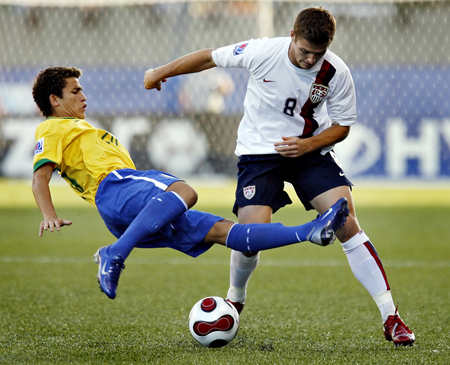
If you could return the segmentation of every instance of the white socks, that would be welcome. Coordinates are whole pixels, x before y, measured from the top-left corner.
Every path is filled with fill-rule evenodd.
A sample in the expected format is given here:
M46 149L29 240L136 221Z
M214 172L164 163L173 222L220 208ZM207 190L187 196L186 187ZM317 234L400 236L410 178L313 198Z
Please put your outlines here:
M248 282L252 273L258 265L260 253L256 254L255 256L249 257L245 256L242 252L231 250L230 271L230 287L227 294L227 297L230 301L244 303L246 299L246 293Z
M395 309L388 281L382 264L374 247L365 233L361 231L347 241L341 244L346 255L351 269L355 276L371 295L379 308L384 323L388 316L395 314ZM227 299L234 302L244 303L246 299L246 294L248 282L253 272L258 265L260 253L254 256L250 257L245 256L242 252L231 250L230 273L230 287L227 294Z
M341 244L346 255L352 271L355 276L371 295L379 308L379 309L384 322L389 315L395 314L395 307L392 298L388 281L382 264L374 247L371 243L367 235L362 231L360 232L347 241Z

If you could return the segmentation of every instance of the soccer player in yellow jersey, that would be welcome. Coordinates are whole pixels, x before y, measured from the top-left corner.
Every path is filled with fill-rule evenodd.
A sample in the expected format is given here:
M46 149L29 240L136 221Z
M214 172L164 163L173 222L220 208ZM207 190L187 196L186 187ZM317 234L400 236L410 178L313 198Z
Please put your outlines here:
M344 224L348 213L348 206L345 198L339 200L325 213L313 221L299 226L287 227L280 224L238 224L218 216L189 209L197 202L197 194L193 188L173 175L154 170L138 171L125 147L112 135L106 131L93 127L84 120L86 112L86 97L79 82L82 70L72 67L50 67L40 72L33 86L33 97L43 116L48 118L37 127L32 188L36 202L44 217L39 228L40 237L47 230L54 231L73 222L59 217L55 210L50 193L49 184L53 172L56 168L75 192L88 202L96 206L107 227L118 240L112 244L99 249L94 256L99 268L97 277L101 290L111 299L115 299L119 277L124 266L124 261L135 247L146 248L169 247L195 257L207 251L215 242L242 252L249 252L263 250L303 241L309 241L324 246L334 242L336 230Z

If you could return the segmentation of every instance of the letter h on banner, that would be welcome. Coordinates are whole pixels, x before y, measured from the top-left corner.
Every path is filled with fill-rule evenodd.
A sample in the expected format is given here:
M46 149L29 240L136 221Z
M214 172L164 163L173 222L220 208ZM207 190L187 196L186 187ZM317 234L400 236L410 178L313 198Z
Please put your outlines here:
M389 119L387 123L386 144L386 169L389 176L395 178L399 178L406 177L408 159L417 159L419 162L419 167L420 177L429 178L435 178L438 176L440 163L439 156L440 143L439 125L435 120L431 119L423 120L419 128L419 136L415 138L407 136L407 124L401 118Z

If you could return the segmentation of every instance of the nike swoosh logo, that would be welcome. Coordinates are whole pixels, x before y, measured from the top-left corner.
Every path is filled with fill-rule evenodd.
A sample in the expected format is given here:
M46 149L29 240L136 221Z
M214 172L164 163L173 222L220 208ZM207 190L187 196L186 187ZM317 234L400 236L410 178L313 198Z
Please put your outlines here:
M105 262L102 267L101 270L101 274L104 275L108 275L108 272L105 271L106 263L107 262Z
M266 82L276 82L271 80L266 80L264 77L263 81Z
M341 172L339 172L340 177L341 176L345 176L345 173Z

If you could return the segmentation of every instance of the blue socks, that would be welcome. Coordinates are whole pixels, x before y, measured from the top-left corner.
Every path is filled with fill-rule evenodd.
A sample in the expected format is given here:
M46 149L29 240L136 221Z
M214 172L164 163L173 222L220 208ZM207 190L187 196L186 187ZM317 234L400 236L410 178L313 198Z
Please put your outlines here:
M308 234L316 227L313 221L299 226L287 227L280 223L264 224L255 223L253 224L235 224L231 229L227 237L226 246L234 250L244 252L255 252L288 245L304 241L307 241Z
M180 196L173 192L165 192L154 197L150 201L138 215L130 225L120 239L111 245L109 251L111 256L121 255L124 260L127 258L135 246L139 245L146 237L153 235L182 214L187 210L187 206ZM255 252L283 246L305 241L307 241L307 237L315 227L315 223L310 222L299 226L287 227L280 223L266 224L235 224L231 229L227 236L226 246L237 251L246 252Z
M110 253L112 256L121 255L123 259L126 259L134 247L140 243L146 237L156 233L162 228L182 214L187 210L187 206L178 195L172 192L164 192L152 198L150 201L138 215L130 225L120 239L110 246Z

